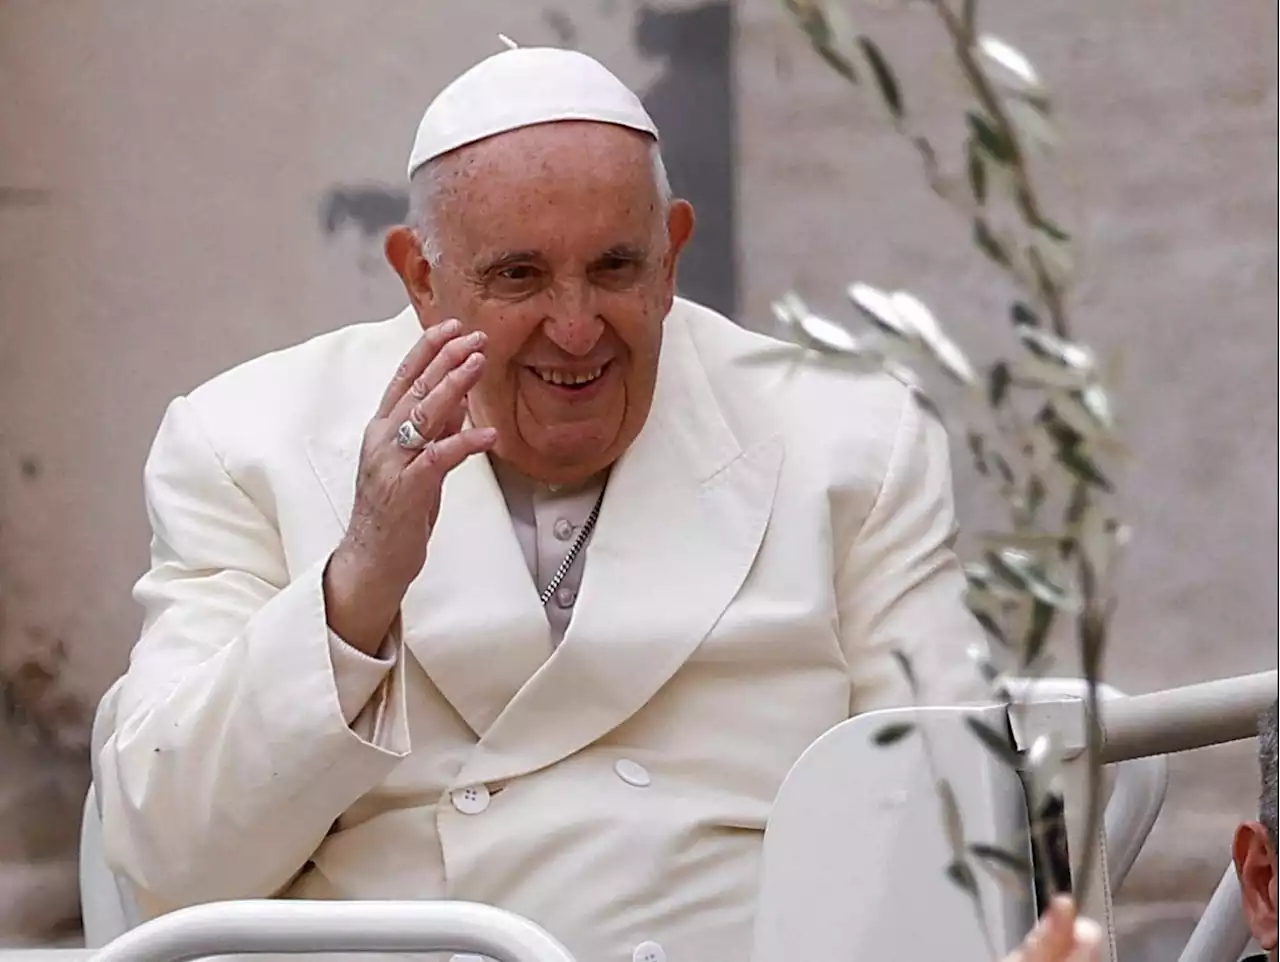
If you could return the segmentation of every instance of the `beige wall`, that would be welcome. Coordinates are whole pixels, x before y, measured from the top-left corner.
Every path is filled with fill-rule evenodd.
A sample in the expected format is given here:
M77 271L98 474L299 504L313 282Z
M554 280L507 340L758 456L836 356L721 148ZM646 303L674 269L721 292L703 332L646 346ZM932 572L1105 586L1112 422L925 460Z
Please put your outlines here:
M72 737L84 727L66 703L88 705L122 667L139 621L127 592L144 561L146 532L138 481L149 440L168 398L243 358L354 320L390 313L400 303L370 241L320 229L322 203L334 185L396 184L419 111L445 78L494 49L499 29L526 43L557 42L568 18L581 45L642 89L658 80L662 67L632 45L634 3L566 0L546 10L536 3L249 0L0 0L0 361L0 666L62 642L68 658L52 686L33 678L34 708ZM1035 4L1005 0L986 6L986 22L1028 50L1057 87L1068 135L1067 195L1086 243L1087 277L1076 312L1087 338L1125 354L1125 424L1134 449L1129 509L1138 531L1109 670L1122 688L1142 690L1276 666L1277 93L1275 3L1144 0ZM916 289L966 343L994 350L1006 333L998 286L964 244L963 231L921 187L913 159L863 100L838 85L780 22L773 0L742 0L735 68L739 130L738 255L741 321L767 328L769 298L794 283L815 303L835 309L850 278ZM1131 884L1133 900L1201 899L1222 865L1231 824L1253 807L1254 774L1247 745L1179 758L1167 813ZM931 93L942 56L924 10L864 3L855 9L901 65L909 101L930 118L946 118L947 99ZM65 830L84 780L78 755L38 757L0 734L0 774L12 807L37 805ZM21 846L36 830L0 821L0 866L71 845L67 831ZM959 480L966 520L975 525L988 511L965 472ZM50 868L52 891L69 888Z

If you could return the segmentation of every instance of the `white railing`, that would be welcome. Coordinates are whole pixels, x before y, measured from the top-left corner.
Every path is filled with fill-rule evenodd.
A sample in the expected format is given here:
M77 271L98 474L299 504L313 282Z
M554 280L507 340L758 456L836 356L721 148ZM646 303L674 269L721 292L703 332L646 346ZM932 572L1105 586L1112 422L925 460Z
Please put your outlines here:
M475 954L503 962L576 962L568 950L539 926L515 914L489 906L464 902L323 902L262 900L216 903L179 910L146 923L122 935L92 955L93 962L184 962L224 954L309 953L453 952Z

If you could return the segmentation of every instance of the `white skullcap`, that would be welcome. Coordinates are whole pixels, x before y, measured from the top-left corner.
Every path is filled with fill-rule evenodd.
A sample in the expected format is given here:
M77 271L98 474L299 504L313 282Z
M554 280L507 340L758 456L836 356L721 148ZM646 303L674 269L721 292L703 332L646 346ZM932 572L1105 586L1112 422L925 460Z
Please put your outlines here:
M658 138L658 130L637 96L602 64L585 54L564 49L528 47L505 50L476 64L450 83L425 110L407 163L409 177L426 162L463 146L500 133L544 123L569 120L596 121L630 128Z

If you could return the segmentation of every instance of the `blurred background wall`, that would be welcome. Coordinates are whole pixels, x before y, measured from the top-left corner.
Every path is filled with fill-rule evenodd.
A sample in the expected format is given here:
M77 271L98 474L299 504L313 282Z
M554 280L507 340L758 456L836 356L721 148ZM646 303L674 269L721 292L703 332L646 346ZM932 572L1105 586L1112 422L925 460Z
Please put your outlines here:
M94 700L122 670L139 623L128 589L147 559L139 470L167 400L237 361L335 327L396 312L402 300L380 258L380 232L404 212L403 161L423 106L451 76L496 49L499 30L524 44L574 45L602 59L642 94L664 131L675 187L699 205L699 237L684 270L684 290L757 329L770 330L769 300L793 285L814 305L837 314L850 279L915 290L979 357L1007 342L999 284L968 246L965 229L925 190L914 156L887 127L872 96L849 90L811 54L772 0L563 0L408 3L389 0L114 0L0 0L0 671L17 681L17 701L41 740L0 729L0 939L74 937L74 838L86 775L84 743ZM1261 0L1214 4L1193 0L992 0L982 9L985 27L1025 49L1056 89L1066 142L1058 172L1067 220L1084 242L1084 281L1075 311L1084 338L1124 360L1123 414L1133 450L1128 511L1137 531L1108 669L1112 682L1134 693L1277 665L1277 5ZM1130 958L1167 958L1225 865L1230 829L1257 805L1252 745L1235 745L1178 758L1166 812L1125 891L1121 916ZM926 10L871 0L850 7L897 63L913 114L953 123L946 55ZM964 522L976 527L990 510L961 458L956 459Z

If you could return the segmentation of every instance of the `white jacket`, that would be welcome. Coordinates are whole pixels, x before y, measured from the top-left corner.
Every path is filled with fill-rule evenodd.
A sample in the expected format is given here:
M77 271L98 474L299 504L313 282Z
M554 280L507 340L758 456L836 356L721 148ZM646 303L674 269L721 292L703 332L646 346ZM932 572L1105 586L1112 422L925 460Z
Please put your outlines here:
M853 712L904 703L910 695L890 651L907 652L934 703L974 687L965 651L983 635L963 606L964 579L949 546L954 524L947 445L942 431L893 379L799 368L794 349L743 330L708 310L679 299L667 320L653 411L641 434L613 470L569 632L553 654L546 621L487 459L473 458L449 477L427 564L404 600L397 664L381 686L354 694L330 657L319 574L345 529L362 431L394 369L420 332L414 313L338 331L237 367L170 405L146 466L146 492L154 534L151 569L135 588L147 618L120 693L115 730L98 760L107 856L153 914L208 900L251 897L464 899L499 905L540 922L584 962L627 961L639 944L658 943L669 962L729 962L748 958L762 832L778 785L806 745Z

